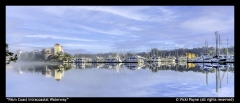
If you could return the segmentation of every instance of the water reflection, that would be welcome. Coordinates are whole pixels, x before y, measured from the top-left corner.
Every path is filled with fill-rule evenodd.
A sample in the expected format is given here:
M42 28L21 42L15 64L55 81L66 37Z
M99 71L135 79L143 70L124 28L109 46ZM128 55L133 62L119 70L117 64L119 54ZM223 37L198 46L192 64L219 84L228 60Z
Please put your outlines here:
M227 85L228 83L228 82L232 77L234 73L234 64L232 63L225 63L221 64L217 63L198 63L200 64L196 64L200 67L200 69L206 73L206 83L208 86L208 73L211 72L209 73L214 73L215 71L216 77L216 92L218 92L218 89L221 88L221 85L223 81L223 79L226 73L227 73ZM232 72L231 76L229 77L228 78L228 73L231 72Z
M110 76L112 77L107 77L108 79L104 79L99 82L106 82L110 78L116 78L106 87L114 86L115 81L121 82L131 80L125 78L125 72L132 75L131 71L137 72L130 78L132 79L139 74L140 77L130 82L135 82L140 81L144 82L146 79L146 72L151 72L151 80L158 81L165 81L166 84L160 86L160 90L164 85L168 89L177 89L174 86L179 86L178 89L180 91L185 87L181 87L181 85L188 84L191 89L191 85L200 86L198 79L198 76L202 78L202 82L206 83L204 88L210 88L214 87L215 92L218 93L221 88L229 88L226 84L229 84L230 81L234 82L234 67L234 63L220 64L216 64L206 63L202 64L181 62L176 63L174 62L153 62L149 63L73 63L45 65L12 65L11 68L15 73L23 75L29 75L29 73L34 74L42 74L42 77L52 78L60 82L55 83L63 83L65 79L66 81L70 81L69 77L74 76L79 76L73 83L77 82L81 82L81 85L86 85L93 82L97 81L95 79L103 78L105 74L101 74L111 70L113 72L120 73L118 74L124 73L124 75L116 77ZM185 73L189 75L193 74L193 77L185 78L188 83L184 82L184 79L185 75L181 73L182 77L174 74L178 72ZM162 94L167 91L162 90L159 94L155 94L152 96L167 96ZM168 72L168 77L161 75L162 70ZM88 76L90 72L94 72L92 79ZM196 82L193 83L188 81L192 80ZM98 73L102 76L93 76L98 74ZM94 84L100 86L105 84ZM153 74L158 74L155 78ZM171 75L173 79L169 79ZM235 88L230 86L230 89ZM78 80L79 79L80 76L82 80ZM177 96L184 96L179 94ZM67 72L71 70L73 72ZM92 82L86 82L91 80ZM158 86L153 88L159 88ZM126 90L123 87L122 90ZM175 96L177 95L172 94L171 95ZM194 74L196 76L194 79ZM129 85L125 84L127 87ZM174 85L172 88L171 85ZM96 88L98 87L93 87Z
M216 75L219 76L221 71L222 73L223 71L223 76L226 72L230 72L234 73L234 65L233 63L223 64L200 63L194 63L196 64L190 63L186 63L182 62L177 63L173 62L154 62L150 63L144 63L146 64L138 63L69 63L61 65L21 65L17 67L19 69L13 69L20 74L21 74L25 72L29 72L37 74L41 73L47 77L54 77L58 81L62 79L64 75L64 72L73 68L78 69L94 69L92 68L100 69L109 69L117 71L115 72L120 72L120 69L125 69L134 70L136 71L140 69L148 69L152 71L153 73L157 73L159 71L163 70L163 71L167 70L171 70L181 72L187 72L189 71L206 73L206 78L208 78L208 73L212 73L216 72ZM220 80L218 76L218 80Z

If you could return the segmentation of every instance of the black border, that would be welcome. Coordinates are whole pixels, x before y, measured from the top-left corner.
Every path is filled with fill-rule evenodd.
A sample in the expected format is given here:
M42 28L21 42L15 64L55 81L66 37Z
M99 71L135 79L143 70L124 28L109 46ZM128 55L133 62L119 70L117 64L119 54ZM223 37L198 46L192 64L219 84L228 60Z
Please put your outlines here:
M124 3L120 1L121 2L114 1L115 4L118 3L118 5L110 4L110 6L127 6L129 5L125 5L130 3L131 6L230 6L234 6L234 21L235 19L234 28L234 44L235 48L234 47L235 54L238 53L236 47L237 49L236 40L237 40L236 37L237 32L235 30L237 22L236 21L237 16L236 13L236 5L235 7L234 3L230 3L230 4L225 1L224 0L222 4L218 4L221 2L219 1L215 1L214 4L207 5L203 5L200 3L201 1L198 2L198 4L192 5L173 5L174 2L173 2L169 4L163 3L159 5L157 5L160 1L157 3L150 3L149 1L145 2L142 3L142 5L138 3L140 3L140 1L135 1L134 3L136 4L131 4L130 2ZM163 100L172 101L176 102L176 99L179 98L194 98L198 99L203 98L210 98L208 97L78 97L80 98L72 97L65 97L70 99L67 100L67 102L72 101L79 101L86 102L97 101L94 99L102 99L104 102L104 99L110 99L110 102L112 98L113 99L127 99L125 98L134 99L147 99L160 100L162 101L155 101L158 102L165 102ZM4 29L4 34L5 32L4 39L5 43L6 43L6 6L29 6L25 4L22 5L20 4L24 2L22 1L15 1L10 4L6 4L3 8L4 8L2 12L3 14L4 12L4 21L3 25ZM63 5L59 5L53 4L49 6L100 6L109 6L109 1L101 2L103 1L96 2L98 1L94 1L89 4L81 5L77 5L73 3L72 5L66 5L66 3L63 3ZM4 95L4 100L8 102L6 95L6 69L4 69L4 72L2 72L5 79L5 84ZM239 84L235 81L237 77L236 76L238 75L234 75L234 79L235 87L239 87L236 85ZM31 6L46 6L43 4L39 3L36 5L28 5ZM236 101L237 94L236 90L238 89L234 88L235 89L235 93L234 102ZM45 97L49 99L52 98L58 98L60 99L62 97ZM186 2L189 3L196 3L196 1L191 2L191 1ZM238 58L236 54L235 57L235 63L237 62L236 59L237 58ZM223 97L212 97L216 99L219 98L225 98ZM236 72L236 68L237 66L238 65L234 64L235 68L235 72L234 73ZM38 98L45 98L43 97L35 97ZM123 100L123 102L128 102L125 100ZM59 1L52 1L55 2L61 2ZM117 102L119 101L111 101L113 102ZM82 101L85 100L88 99L87 101ZM5 66L4 68L6 68L6 63ZM16 97L13 98L17 99ZM96 4L93 3L98 3ZM3 43L1 44L3 44L6 45ZM80 0L79 2L81 2ZM9 96L8 98L10 98ZM226 98L228 98L227 96ZM97 102L99 102L98 100ZM137 102L136 100L135 102ZM148 102L150 102L149 100ZM214 102L213 100L212 102ZM136 5L137 4L139 5ZM219 5L216 5L217 4ZM5 63L5 60L4 61Z

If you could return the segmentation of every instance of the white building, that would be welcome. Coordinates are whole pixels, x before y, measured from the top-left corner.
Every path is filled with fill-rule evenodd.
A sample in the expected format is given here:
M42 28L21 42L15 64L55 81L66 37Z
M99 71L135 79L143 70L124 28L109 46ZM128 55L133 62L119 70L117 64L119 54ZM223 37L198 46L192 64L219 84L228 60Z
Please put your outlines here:
M20 50L18 50L17 53L16 53L18 58L20 59L20 57L22 53L22 51Z
M53 48L46 48L44 49L45 55L44 53L44 58L47 59L49 55L53 55L54 53L53 49L54 50Z

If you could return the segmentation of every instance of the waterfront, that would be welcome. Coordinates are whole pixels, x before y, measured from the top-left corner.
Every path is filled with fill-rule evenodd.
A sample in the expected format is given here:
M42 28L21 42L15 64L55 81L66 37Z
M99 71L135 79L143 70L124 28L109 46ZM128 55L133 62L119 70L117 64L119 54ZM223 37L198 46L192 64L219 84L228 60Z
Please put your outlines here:
M222 68L214 68L208 71L204 70L197 64L191 64L170 62L170 63L141 64L137 63L126 64L112 63L104 64L106 63L82 63L77 66L74 64L65 64L61 66L57 65L29 64L12 63L6 66L6 97L234 97L234 64L228 64Z

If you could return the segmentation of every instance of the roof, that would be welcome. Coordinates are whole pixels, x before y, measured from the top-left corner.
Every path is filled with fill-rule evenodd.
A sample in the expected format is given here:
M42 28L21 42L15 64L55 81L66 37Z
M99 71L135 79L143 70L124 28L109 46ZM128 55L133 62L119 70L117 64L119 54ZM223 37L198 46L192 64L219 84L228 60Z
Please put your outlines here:
M60 45L58 43L54 45Z

